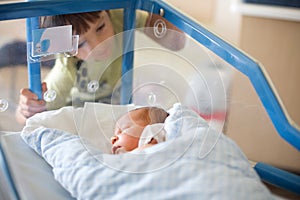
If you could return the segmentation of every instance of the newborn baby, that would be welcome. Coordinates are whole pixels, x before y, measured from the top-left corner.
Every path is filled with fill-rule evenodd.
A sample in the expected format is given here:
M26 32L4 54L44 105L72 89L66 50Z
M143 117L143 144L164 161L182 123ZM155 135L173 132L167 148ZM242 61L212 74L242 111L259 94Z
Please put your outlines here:
M154 107L143 107L128 112L118 119L118 121L116 122L114 135L111 139L112 146L111 150L113 154L117 154L124 153L134 150L141 150L156 144L165 140L165 136L163 128L163 124L168 116L169 114L164 110L160 108Z

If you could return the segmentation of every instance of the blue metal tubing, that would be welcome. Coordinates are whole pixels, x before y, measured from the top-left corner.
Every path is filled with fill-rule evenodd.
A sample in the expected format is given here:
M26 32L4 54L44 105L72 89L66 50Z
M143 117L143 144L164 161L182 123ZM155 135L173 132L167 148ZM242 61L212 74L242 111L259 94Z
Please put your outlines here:
M27 40L27 55L28 77L28 81L29 89L34 93L37 95L39 100L43 98L42 95L41 79L41 75L40 62L30 62L29 59L31 52L32 34L32 30L34 29L38 29L39 27L39 19L36 17L32 17L34 18L27 18L26 20Z
M128 0L88 0L84 1L80 0L45 0L43 1L35 1L14 3L4 4L0 5L0 20L4 20L26 18L51 15L68 14L82 12L88 12L100 10L107 10L112 9L125 8L129 6L134 1Z
M281 136L298 150L300 150L300 131L289 122L283 110L260 65L255 61L236 48L229 44L206 29L188 18L181 13L175 10L167 4L159 0L153 0L147 1L139 0L140 9L141 9L158 14L160 9L164 8L164 18L175 25L184 32L189 35L203 45L244 74L247 75L261 100L273 124Z
M5 191L8 193L6 194L10 194L10 198L16 200L20 199L17 192L16 188L12 179L11 174L7 165L7 162L3 151L1 145L0 146L0 170L2 170L7 184L8 184L7 186L9 191Z
M262 180L266 182L287 190L300 195L300 176L298 176L294 174L288 172L274 167L264 163L257 163L254 168L259 175Z

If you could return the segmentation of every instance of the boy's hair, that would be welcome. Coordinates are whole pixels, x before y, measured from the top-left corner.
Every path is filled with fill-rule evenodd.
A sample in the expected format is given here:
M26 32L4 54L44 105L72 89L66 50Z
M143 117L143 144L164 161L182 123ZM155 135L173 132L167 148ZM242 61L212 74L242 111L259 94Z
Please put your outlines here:
M78 35L85 33L90 27L88 23L88 22L92 23L96 21L100 16L98 15L103 11L96 11L94 12L79 13L73 14L67 14L52 16L45 16L40 18L40 20L41 28L45 28L50 27L68 25L72 25L74 34L80 34Z

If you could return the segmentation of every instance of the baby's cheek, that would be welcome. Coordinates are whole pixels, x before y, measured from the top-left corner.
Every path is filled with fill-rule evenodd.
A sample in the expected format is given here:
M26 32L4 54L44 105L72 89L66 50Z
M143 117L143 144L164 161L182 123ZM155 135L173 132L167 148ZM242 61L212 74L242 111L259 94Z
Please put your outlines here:
M139 138L133 137L128 138L126 140L126 144L125 146L127 151L130 151L138 147Z

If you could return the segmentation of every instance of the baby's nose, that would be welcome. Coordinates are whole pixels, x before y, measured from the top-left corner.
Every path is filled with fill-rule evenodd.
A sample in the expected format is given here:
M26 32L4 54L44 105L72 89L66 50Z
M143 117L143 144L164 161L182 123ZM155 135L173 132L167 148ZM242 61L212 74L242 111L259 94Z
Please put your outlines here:
M118 139L118 137L117 136L113 136L112 138L111 136L111 143L114 144Z

